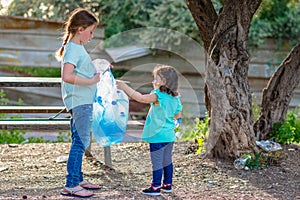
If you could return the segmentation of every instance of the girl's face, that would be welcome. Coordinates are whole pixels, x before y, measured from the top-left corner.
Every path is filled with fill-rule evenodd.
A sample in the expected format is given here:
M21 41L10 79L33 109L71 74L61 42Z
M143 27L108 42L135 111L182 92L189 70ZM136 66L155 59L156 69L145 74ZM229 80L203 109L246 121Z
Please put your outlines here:
M154 78L154 80L152 82L153 88L156 89L160 87L161 85L165 85L165 81L159 76L155 75Z
M95 25L92 25L84 29L85 28L81 27L78 29L79 39L80 37L80 43L83 45L89 42L93 37L94 32L97 26L97 24L93 24Z

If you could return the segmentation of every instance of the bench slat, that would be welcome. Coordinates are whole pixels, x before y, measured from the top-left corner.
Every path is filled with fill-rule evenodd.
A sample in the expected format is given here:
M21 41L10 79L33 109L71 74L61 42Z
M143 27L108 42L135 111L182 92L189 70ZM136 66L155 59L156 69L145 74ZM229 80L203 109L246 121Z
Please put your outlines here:
M0 130L70 130L69 119L65 118L61 119L62 118L56 119L50 119L52 120L46 119L37 118L35 119L31 119L25 118L27 119L14 119L0 120ZM127 130L142 130L143 128L143 123L139 121L133 120L129 120L127 126Z
M60 87L61 85L61 78L49 78L31 77L0 77L0 87Z
M44 114L45 113L57 113L61 111L66 107L63 106L0 106L0 113L40 113ZM147 114L147 112L136 112L133 111L129 112L129 115L132 116L136 115L137 116L146 116ZM65 110L61 113L68 113L67 110Z
M2 121L12 122L21 121L32 121L30 122L40 121L44 122L51 121L70 121L70 118L8 118L6 119L0 119L0 123Z
M69 130L70 128L69 121L56 121L52 120L44 121L21 121L11 120L9 121L0 121L0 129L5 130Z
M62 106L0 106L0 113L57 113L61 111L66 107ZM65 111L64 109L63 113L67 113L66 109Z

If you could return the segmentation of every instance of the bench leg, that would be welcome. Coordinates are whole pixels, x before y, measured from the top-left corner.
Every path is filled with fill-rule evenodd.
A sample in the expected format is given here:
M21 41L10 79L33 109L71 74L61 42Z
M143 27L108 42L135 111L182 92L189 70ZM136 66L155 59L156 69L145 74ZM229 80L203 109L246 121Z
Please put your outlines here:
M112 167L111 154L111 150L109 145L108 147L104 147L104 155L105 165L109 167Z

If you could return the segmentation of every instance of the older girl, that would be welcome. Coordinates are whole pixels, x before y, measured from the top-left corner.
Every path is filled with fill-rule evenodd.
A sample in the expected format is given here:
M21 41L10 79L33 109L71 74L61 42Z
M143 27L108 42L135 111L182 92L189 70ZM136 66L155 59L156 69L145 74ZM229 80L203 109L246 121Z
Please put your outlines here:
M62 97L65 105L71 115L70 128L72 135L72 141L67 166L66 184L61 194L66 196L89 197L94 193L86 189L100 189L99 185L94 184L84 181L82 170L82 159L84 151L89 145L91 140L90 135L92 120L93 98L96 91L96 83L100 81L100 76L96 72L90 57L85 49L83 45L87 43L92 39L98 23L98 20L90 11L80 8L74 10L65 25L65 29L62 47L57 52L57 58L61 61L62 67Z

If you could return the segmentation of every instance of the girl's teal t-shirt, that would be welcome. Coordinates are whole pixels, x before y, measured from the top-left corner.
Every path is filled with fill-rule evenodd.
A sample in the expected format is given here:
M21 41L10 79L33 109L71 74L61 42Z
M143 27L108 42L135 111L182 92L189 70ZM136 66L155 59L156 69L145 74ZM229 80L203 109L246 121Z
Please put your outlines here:
M175 129L174 115L179 114L182 110L182 105L180 100L180 96L174 97L164 92L162 92L158 89L151 90L151 94L156 93L158 99L158 103L151 103L151 104L145 123L142 135L142 139L150 143L156 143L173 142L176 138L174 129Z
M65 47L64 55L63 56L62 64L69 63L75 66L74 73L78 76L86 78L92 78L96 72L94 66L90 57L83 45L76 44L72 42L68 42ZM65 83L67 82L62 81L62 97L65 105L68 110L70 110L75 107L81 105L88 104L92 104L95 96L96 88L96 84L86 86L82 86L73 84Z

